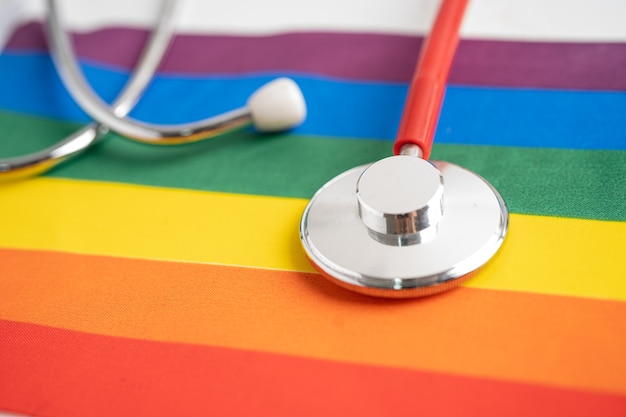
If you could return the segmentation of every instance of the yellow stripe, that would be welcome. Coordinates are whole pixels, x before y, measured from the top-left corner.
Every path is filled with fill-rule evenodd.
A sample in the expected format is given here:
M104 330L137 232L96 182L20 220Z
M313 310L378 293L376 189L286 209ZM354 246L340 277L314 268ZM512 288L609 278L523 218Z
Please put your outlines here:
M0 246L27 249L38 249L150 259L176 260L304 271L314 271L297 249L299 244L298 227L299 218L306 204L305 200L204 192L108 183L42 178L37 178L0 187Z
M3 185L0 189L0 247L51 250L100 255L222 264L301 271L313 271L300 248L298 232L299 219L307 200L203 192L130 185L43 178ZM626 263L623 258L623 250L626 239L626 223L533 216L512 214L509 234L503 248L493 261L475 278L465 284L470 287L609 299L626 301Z

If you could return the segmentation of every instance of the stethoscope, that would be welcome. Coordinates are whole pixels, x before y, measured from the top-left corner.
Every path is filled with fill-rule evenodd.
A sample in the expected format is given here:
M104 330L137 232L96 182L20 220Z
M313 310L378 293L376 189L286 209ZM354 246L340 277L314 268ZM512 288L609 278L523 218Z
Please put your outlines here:
M458 32L468 0L443 0L432 30L424 45L409 91L394 149L394 155L367 166L356 167L339 175L325 184L313 197L305 209L300 226L300 235L303 247L313 266L325 277L345 288L374 296L404 298L435 294L455 287L473 276L500 249L508 227L508 211L503 199L494 187L478 175L452 163L428 160L447 78L458 42Z
M468 0L443 0L431 33L425 43L412 81L392 156L372 164L351 169L329 181L314 195L304 211L300 225L300 237L306 254L313 265L324 276L343 287L365 294L384 297L403 298L435 294L455 287L472 276L495 255L502 244L508 228L508 210L500 194L482 177L452 163L428 160L448 75L458 42L458 32ZM133 140L150 144L165 145L195 142L251 124L259 131L277 131L291 128L301 123L306 114L306 106L299 88L292 80L281 78L268 83L251 95L245 107L197 122L178 125L156 125L133 120L127 116L152 78L172 36L175 0L164 0L158 23L130 80L111 108L100 100L82 74L68 36L61 26L55 0L48 0L48 38L54 63L66 88L77 103L96 121L53 146L34 154L0 161L0 177L21 177L41 173L93 146L107 131L112 130Z
M167 145L184 144L209 139L225 133L251 125L259 132L275 132L289 129L301 124L306 115L306 105L301 91L293 80L286 78L278 78L262 86L249 97L245 106L220 115L191 123L175 125L163 125L151 124L132 119L127 116L151 81L167 49L174 32L174 18L179 1L173 0L163 0L157 23L130 79L111 107L99 98L83 75L69 37L61 24L56 0L47 0L48 9L47 22L47 37L55 67L64 85L72 97L91 118L96 121L48 148L32 154L6 159L0 159L0 180L13 180L41 174L92 147L110 130L114 131L132 140L155 145Z

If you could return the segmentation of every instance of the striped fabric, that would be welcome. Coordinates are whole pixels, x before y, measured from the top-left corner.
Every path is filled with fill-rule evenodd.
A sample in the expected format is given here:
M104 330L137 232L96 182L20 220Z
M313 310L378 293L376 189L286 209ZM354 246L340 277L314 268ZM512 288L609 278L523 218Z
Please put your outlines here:
M500 253L474 278L455 291L419 300L381 300L350 293L327 282L309 265L299 244L298 223L307 200L322 184L342 171L389 155L418 51L439 2L432 0L318 0L314 2L233 0L219 4L188 0L181 11L179 32L150 89L132 114L143 120L173 123L190 121L240 106L256 87L277 76L291 76L302 88L310 108L307 122L290 133L260 136L248 131L189 146L161 148L137 144L112 134L95 149L41 177L0 184L0 412L52 417L137 415L412 416L626 416L626 14L626 2L547 0L518 1L474 0L469 7L438 128L432 158L451 161L481 174L499 189L511 211L510 232ZM0 5L0 127L0 157L19 155L52 144L90 120L68 97L54 71L42 32L43 1L8 0ZM146 38L158 4L151 0L93 2L61 1L85 73L103 99L112 100L127 79Z

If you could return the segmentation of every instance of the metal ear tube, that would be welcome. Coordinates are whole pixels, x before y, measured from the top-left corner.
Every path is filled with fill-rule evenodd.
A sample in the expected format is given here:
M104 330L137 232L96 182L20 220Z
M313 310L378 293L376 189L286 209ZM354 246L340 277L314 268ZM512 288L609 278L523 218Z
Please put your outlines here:
M60 77L69 93L85 112L102 125L132 140L155 145L172 145L188 143L208 139L232 130L252 124L260 131L279 131L289 129L302 123L306 115L306 105L300 89L294 81L286 78L279 78L266 84L253 93L245 106L222 114L190 123L171 125L154 124L136 120L127 116L128 109L111 109L93 90L83 74L71 44L70 36L62 27L56 0L48 0L49 13L47 27L53 61Z
M160 14L149 40L129 81L116 101L110 106L97 95L82 72L68 34L63 28L56 0L47 0L48 12L47 37L54 63L61 79L70 94L86 113L93 118L94 122L45 149L25 155L0 159L0 182L21 179L41 174L82 153L96 144L108 131L113 130L134 141L157 145L176 145L210 139L230 131L251 125L259 132L275 132L290 129L302 123L306 116L306 104L301 91L293 80L286 78L278 78L258 88L241 108L194 122L174 125L163 125L144 122L132 119L128 115L152 80L174 34L174 18L178 2L174 0L163 0Z

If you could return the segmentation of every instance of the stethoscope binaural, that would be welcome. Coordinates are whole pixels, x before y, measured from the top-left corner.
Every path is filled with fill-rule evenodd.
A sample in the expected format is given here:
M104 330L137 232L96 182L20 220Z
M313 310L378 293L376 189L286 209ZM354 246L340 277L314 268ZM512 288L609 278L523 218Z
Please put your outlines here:
M88 83L80 68L68 35L61 26L56 0L48 0L47 37L56 69L69 93L85 112L96 121L48 148L32 154L0 160L0 181L17 179L40 174L81 153L95 144L111 129L130 139L148 144L163 145L183 144L212 138L218 135L253 124L256 130L263 132L272 132L290 129L302 123L306 115L306 105L300 89L292 79L279 78L264 85L251 95L244 107L223 114L187 124L171 125L159 125L146 123L131 119L127 115L132 109L151 80L169 44L174 31L174 16L179 0L163 0L158 22L127 85L111 107L101 100Z
M313 197L304 211L300 227L302 245L313 266L324 276L343 287L365 294L384 297L403 298L431 295L453 288L473 276L500 248L508 228L508 210L498 191L479 175L448 162L428 160L449 71L458 42L458 32L468 0L443 0L433 28L424 45L410 89L392 156L367 166L356 167L330 180Z

